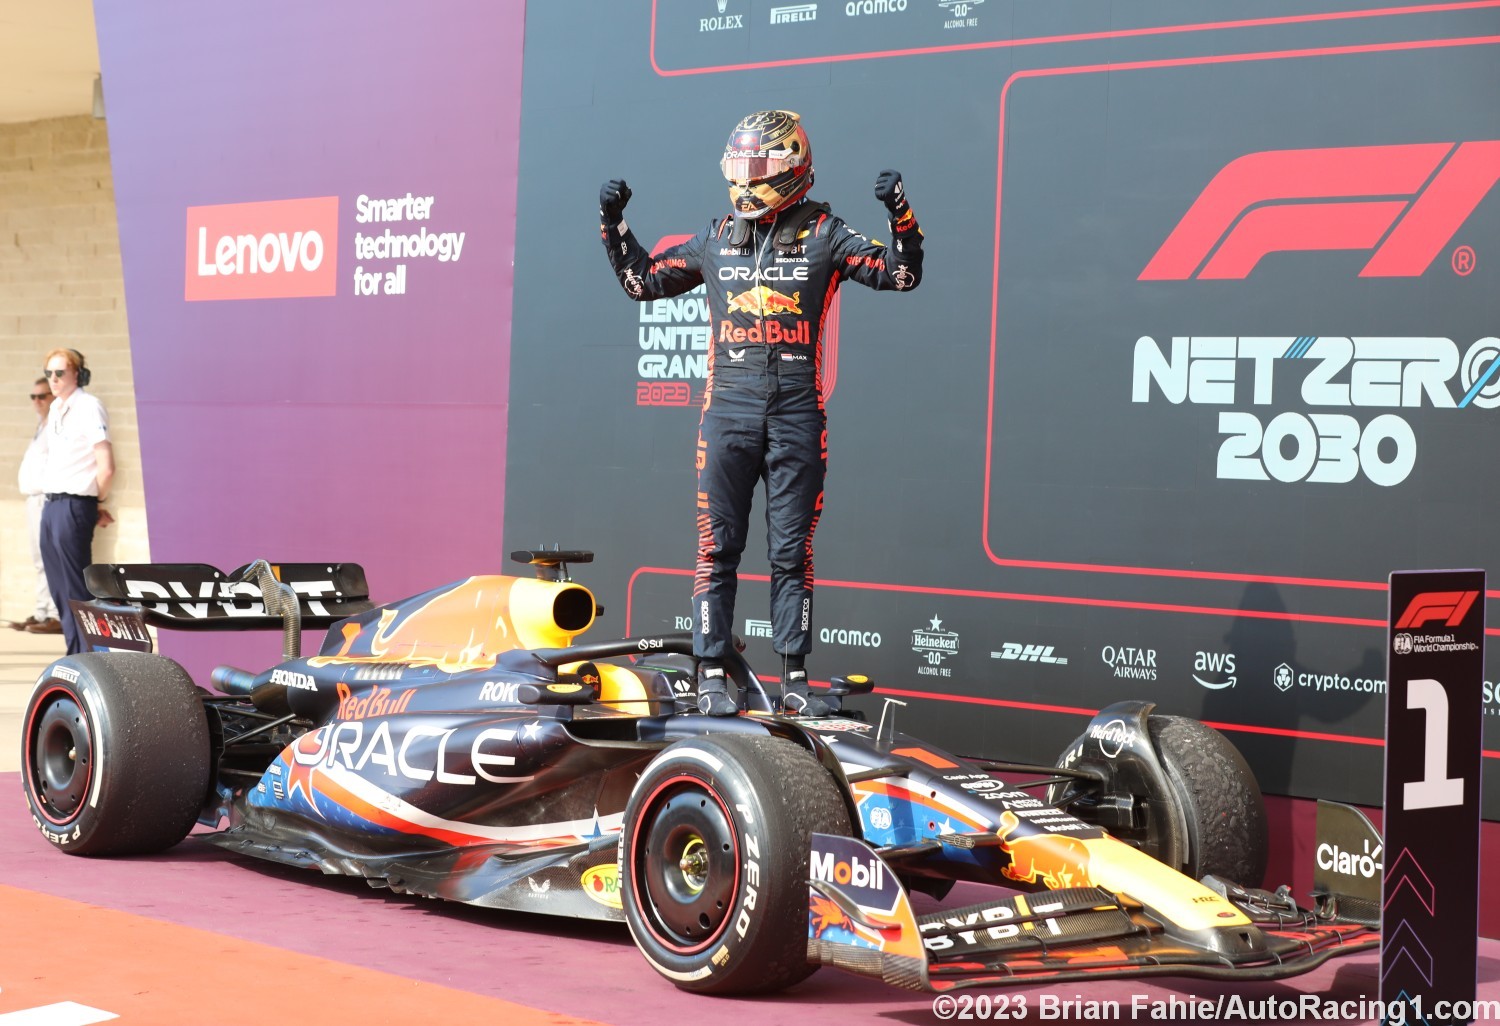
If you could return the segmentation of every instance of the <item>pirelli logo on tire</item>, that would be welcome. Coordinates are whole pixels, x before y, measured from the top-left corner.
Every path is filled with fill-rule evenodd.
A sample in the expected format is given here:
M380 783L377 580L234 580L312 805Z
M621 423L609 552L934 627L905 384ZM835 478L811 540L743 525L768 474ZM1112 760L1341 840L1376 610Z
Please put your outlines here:
M338 196L189 207L186 213L185 301L315 297L336 295L337 276Z

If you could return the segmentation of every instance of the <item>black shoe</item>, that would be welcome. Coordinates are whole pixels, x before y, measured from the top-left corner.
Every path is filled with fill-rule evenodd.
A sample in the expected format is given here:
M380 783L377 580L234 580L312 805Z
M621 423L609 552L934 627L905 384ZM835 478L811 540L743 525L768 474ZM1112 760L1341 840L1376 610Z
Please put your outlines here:
M788 674L783 694L783 708L789 715L816 718L830 716L833 711L832 707L821 698L810 693L807 681L807 676L805 670L792 670Z
M728 694L727 683L722 667L708 667L703 669L697 688L697 707L699 712L705 715L717 717L725 717L737 715L739 710L737 704Z

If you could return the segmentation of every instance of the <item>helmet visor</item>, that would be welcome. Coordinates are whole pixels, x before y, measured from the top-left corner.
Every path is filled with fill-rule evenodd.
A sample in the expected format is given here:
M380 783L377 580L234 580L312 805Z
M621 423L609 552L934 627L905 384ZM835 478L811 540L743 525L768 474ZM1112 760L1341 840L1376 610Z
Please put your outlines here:
M774 151L733 151L725 155L721 162L721 169L726 180L732 182L746 182L773 177L798 166L790 150Z

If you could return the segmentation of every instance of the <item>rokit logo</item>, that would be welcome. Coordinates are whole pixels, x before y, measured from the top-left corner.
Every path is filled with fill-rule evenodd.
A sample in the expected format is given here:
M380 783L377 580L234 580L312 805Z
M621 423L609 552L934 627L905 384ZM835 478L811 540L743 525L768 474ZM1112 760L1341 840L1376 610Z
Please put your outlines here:
M1202 687L1212 690L1220 690L1233 687L1237 684L1236 669L1236 658L1234 653L1209 652L1200 650L1195 653L1193 679Z
M920 675L952 677L952 668L942 664L959 650L959 635L955 632L942 630L942 620L935 615L927 628L917 628L912 631L912 650L920 656L923 663L916 671Z
M1067 666L1068 658L1054 655L1054 646L1003 642L1001 651L991 651L991 658L1009 661L1033 662Z
M327 197L189 207L186 213L185 301L196 301L331 296L336 295L337 263L338 197Z
M1131 647L1106 645L1101 650L1101 658L1112 670L1112 675L1117 678L1144 680L1157 680L1157 650Z
M1215 470L1218 479L1343 484L1361 478L1388 488L1406 481L1417 463L1417 437L1407 419L1395 413L1380 413L1367 420L1335 410L1492 409L1500 404L1500 337L1482 337L1462 352L1452 339L1441 337L1266 337L1174 336L1167 351L1151 336L1141 336L1134 347L1131 402L1145 405L1158 398L1173 404L1217 406L1221 441ZM1277 403L1276 371L1289 363L1303 374L1297 398L1319 412L1284 411L1264 423L1257 413L1221 408L1233 404L1267 407Z
M718 15L699 19L699 32L713 32L743 28L743 14L729 12L729 0L715 0Z
M1267 151L1244 155L1230 162L1208 183L1138 276L1139 280L1244 279L1267 254L1287 251L1376 249L1359 274L1363 277L1412 277L1422 275L1500 178L1500 141L1473 141ZM1454 271L1464 276L1473 270L1473 251L1461 247L1450 260Z

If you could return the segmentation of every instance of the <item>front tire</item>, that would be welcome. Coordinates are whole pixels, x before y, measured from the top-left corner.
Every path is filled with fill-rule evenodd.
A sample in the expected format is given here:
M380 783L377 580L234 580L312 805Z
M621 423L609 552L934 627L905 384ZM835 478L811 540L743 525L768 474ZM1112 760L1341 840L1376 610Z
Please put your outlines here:
M1219 732L1192 718L1152 714L1146 724L1165 786L1154 786L1148 774L1144 791L1128 790L1127 778L1112 758L1094 759L1092 767L1104 771L1098 788L1069 784L1052 786L1048 798L1082 819L1104 827L1121 840L1196 880L1210 874L1247 886L1261 886L1269 850L1267 817L1257 781L1237 749ZM1138 826L1122 826L1103 813L1111 810L1110 797L1128 798L1152 812ZM1077 768L1074 759L1089 747L1089 734L1075 739L1056 762L1062 768ZM1097 806L1102 815L1089 814Z
M65 853L76 855L116 855L158 852L179 843L191 830L206 797L210 779L208 722L199 692L181 666L166 657L145 653L87 653L59 659L46 669L33 692L22 720L22 785L35 823L49 842Z
M771 736L727 733L679 741L663 751L642 774L627 806L621 843L622 895L625 916L639 949L656 970L683 990L718 995L764 993L789 987L816 971L807 961L807 886L812 833L851 834L848 812L830 774L807 751L792 742Z

